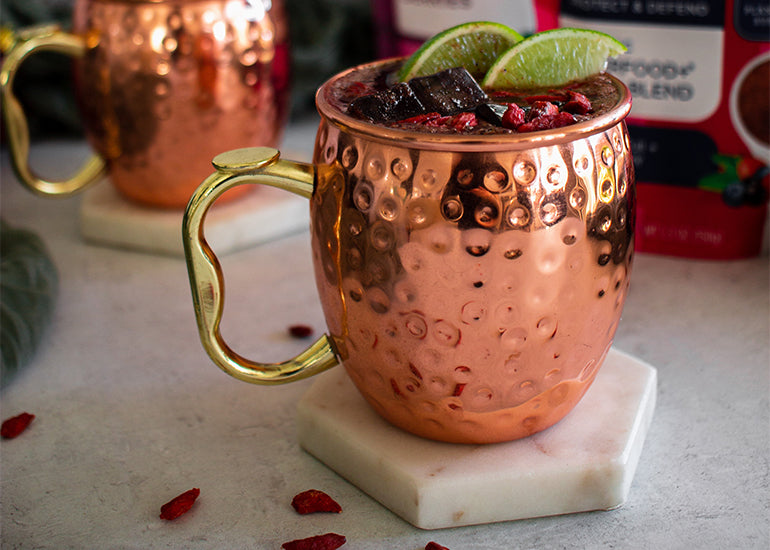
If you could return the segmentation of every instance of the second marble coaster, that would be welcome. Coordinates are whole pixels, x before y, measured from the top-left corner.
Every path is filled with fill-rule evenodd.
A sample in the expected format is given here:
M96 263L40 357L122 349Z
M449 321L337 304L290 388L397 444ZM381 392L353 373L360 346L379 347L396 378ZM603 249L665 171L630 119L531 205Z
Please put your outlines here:
M182 231L183 210L152 209L131 203L122 197L109 183L105 181L86 191L81 205L80 216L81 234L88 242L118 248L125 248L143 252L183 256ZM260 186L251 193L231 202L213 205L206 218L204 229L207 241L218 255L252 246L307 229L309 225L309 205L307 199L283 190L267 186Z

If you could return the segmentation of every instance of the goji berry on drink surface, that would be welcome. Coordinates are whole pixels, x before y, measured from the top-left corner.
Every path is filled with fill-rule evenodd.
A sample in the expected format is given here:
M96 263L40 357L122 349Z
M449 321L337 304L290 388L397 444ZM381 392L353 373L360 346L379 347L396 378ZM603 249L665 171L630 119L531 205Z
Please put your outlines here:
M413 123L415 124L426 123L430 121L441 117L440 113L436 112L431 112L429 113L421 114L401 120L400 123Z
M287 550L335 550L346 543L346 536L333 533L327 533L322 535L318 535L303 539L299 539L288 542L282 544L282 549Z
M445 116L441 116L437 118L432 118L426 121L425 121L424 125L430 127L449 126L453 118L452 116L447 115Z
M515 129L525 122L525 111L521 107L514 103L509 103L501 121L501 123L504 128Z
M563 127L571 124L575 122L575 118L571 113L565 112L559 112L555 115L541 115L519 126L517 130L522 133L527 132L558 128Z
M189 511L200 493L200 488L193 488L179 495L162 506L161 509L160 518L166 520L173 520Z
M354 96L359 96L364 94L373 92L371 86L363 83L364 82L354 82L347 87L346 92L347 93Z
M307 338L313 334L313 330L310 326L302 324L294 324L296 325L291 325L288 329L290 335L296 338Z
M531 104L537 101L556 102L566 102L569 98L569 91L554 91L548 94L544 94L527 96L525 99L526 102Z
M5 420L0 428L0 436L5 439L12 439L24 432L36 415L25 412Z
M342 510L341 506L331 497L327 494L319 490L311 489L297 494L293 499L291 504L298 513L302 515L319 512L323 512L340 513Z
M450 549L446 547L439 544L435 542L431 541L430 543L429 541L425 547L425 550L448 550Z
M563 110L575 114L579 114L583 115L588 113L593 109L590 100L584 95L578 92L570 91L570 100L563 105Z
M527 122L542 117L551 117L556 116L559 112L559 108L555 104L548 101L534 101L531 105L530 109L527 115Z
M477 126L478 122L476 117L474 113L470 112L462 112L454 116L450 124L451 127L457 130L462 130L466 128L472 128Z

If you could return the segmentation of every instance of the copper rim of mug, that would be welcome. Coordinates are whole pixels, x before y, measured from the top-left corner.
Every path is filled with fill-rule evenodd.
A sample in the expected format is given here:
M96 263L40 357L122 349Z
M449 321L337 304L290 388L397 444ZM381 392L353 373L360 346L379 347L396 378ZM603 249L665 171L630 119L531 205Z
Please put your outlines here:
M404 58L391 58L365 64L345 70L326 81L317 91L315 100L318 112L326 119L345 132L363 135L374 141L384 143L400 142L416 149L431 150L464 151L517 150L531 149L533 147L558 145L605 131L623 121L631 110L632 100L628 87L616 77L607 73L616 86L620 94L617 104L608 112L592 119L560 128L523 134L496 134L474 135L450 134L434 134L387 127L352 117L334 107L327 99L327 92L336 82L354 71L380 65L397 62Z

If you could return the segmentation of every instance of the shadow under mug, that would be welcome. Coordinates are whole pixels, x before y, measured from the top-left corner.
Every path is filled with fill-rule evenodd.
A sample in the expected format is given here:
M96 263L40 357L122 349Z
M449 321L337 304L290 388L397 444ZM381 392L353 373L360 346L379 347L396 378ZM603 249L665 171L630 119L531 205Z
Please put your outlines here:
M450 442L489 443L518 439L545 429L564 417L585 394L610 348L628 290L633 251L635 178L625 119L632 103L627 87L612 77L621 99L608 114L564 128L528 134L467 136L430 134L382 127L349 117L330 104L330 90L343 73L322 86L315 97L320 117L312 165L279 159L279 152L266 147L225 152L214 159L215 173L202 183L190 202L184 218L183 237L200 337L208 354L220 368L239 379L263 385L299 380L341 363L361 394L384 419L421 437ZM220 335L224 289L220 265L203 234L206 212L222 192L244 183L276 186L309 198L314 272L328 332L297 357L278 364L256 362L238 355Z
M142 2L134 0L76 0L71 34L51 25L19 31L3 63L0 82L12 164L22 184L42 195L70 195L101 179L106 172L115 188L129 200L148 206L182 209L211 168L208 159L228 148L279 144L288 106L289 55L287 23L281 0L203 0ZM37 176L29 164L30 138L26 116L13 90L14 77L25 59L41 51L56 52L74 58L73 83L87 138L95 153L73 177L60 181L48 181ZM245 188L225 197L229 200L245 192Z

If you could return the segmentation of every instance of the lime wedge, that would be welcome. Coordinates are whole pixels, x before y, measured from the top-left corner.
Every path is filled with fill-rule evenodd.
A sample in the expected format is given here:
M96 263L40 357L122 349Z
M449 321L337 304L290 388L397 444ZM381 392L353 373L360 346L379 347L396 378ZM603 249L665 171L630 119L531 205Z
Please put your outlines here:
M503 24L482 21L461 24L443 31L429 39L407 59L397 75L399 81L404 82L412 78L430 75L454 67L464 67L475 77L481 78L500 55L522 39L521 35Z
M489 69L481 84L484 88L493 89L509 88L526 89L562 86L575 80L579 80L604 71L609 57L613 57L625 52L627 48L620 42L607 34L591 30L568 28L560 28L534 34L516 44L498 58Z

